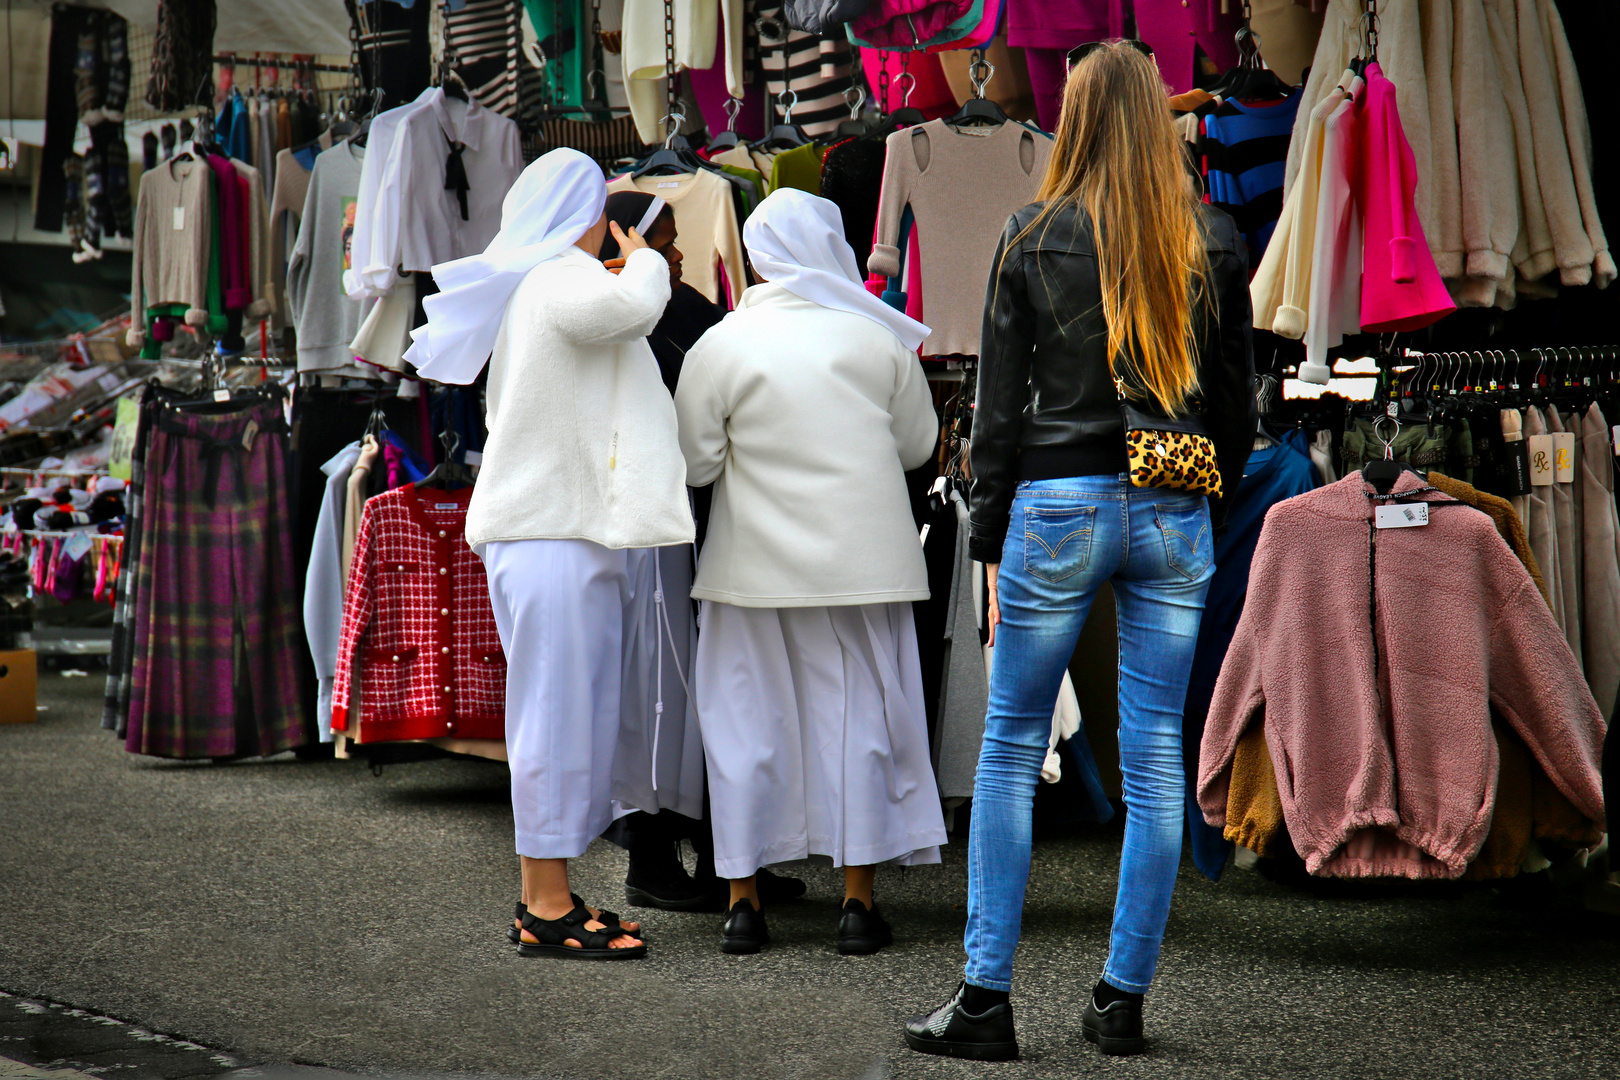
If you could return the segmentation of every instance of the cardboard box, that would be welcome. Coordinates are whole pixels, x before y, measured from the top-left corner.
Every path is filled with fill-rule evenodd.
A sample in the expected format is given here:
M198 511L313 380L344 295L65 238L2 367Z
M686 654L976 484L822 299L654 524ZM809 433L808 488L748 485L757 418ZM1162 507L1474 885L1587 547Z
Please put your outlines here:
M12 651L0 651L0 724L34 722L37 717L37 658L35 650L16 650Z

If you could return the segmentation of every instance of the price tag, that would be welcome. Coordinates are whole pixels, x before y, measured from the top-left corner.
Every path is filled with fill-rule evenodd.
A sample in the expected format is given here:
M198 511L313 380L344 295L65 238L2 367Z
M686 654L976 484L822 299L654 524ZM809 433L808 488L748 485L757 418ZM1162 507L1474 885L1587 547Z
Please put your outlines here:
M1429 508L1426 502L1404 505L1389 505L1375 507L1375 525L1376 529L1402 528L1424 526L1429 523Z
M1575 481L1575 432L1557 432L1552 434L1554 449L1554 464L1555 480L1560 483L1567 483Z
M1521 440L1503 443L1505 461L1501 476L1507 489L1502 493L1512 498L1527 495L1531 492L1530 467L1526 442Z
M172 212L172 229L175 231L183 231L185 228L185 207L181 206L175 206Z
M222 403L229 401L231 395L229 390L223 389L218 389L213 392L213 399L215 402Z
M1553 437L1545 434L1529 436L1525 441L1528 446L1530 469L1530 481L1533 486L1552 486L1555 481Z
M241 441L245 451L251 452L254 442L259 431L260 427L256 420L251 420L244 429Z

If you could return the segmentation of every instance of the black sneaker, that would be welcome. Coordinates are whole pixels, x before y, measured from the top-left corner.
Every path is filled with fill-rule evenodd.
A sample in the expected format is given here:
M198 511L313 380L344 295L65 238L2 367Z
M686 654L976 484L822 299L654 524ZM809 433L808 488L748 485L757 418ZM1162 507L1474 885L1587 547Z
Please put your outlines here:
M857 899L849 898L843 907L839 925L838 952L844 955L870 955L891 944L893 939L891 926L879 912L875 904L869 909Z
M965 986L959 985L958 990L947 1003L929 1014L912 1017L905 1025L904 1034L907 1045L915 1051L936 1055L983 1060L1010 1060L1019 1056L1011 1004L994 1005L980 1015L967 1014L960 1006Z
M1142 1002L1134 1000L1116 1000L1100 1010L1093 996L1088 1001L1082 1017L1082 1031L1086 1040L1095 1044L1104 1055L1130 1055L1142 1053L1146 1047L1143 1029Z
M730 954L757 954L770 939L763 913L746 899L740 899L731 909L723 926L721 951Z

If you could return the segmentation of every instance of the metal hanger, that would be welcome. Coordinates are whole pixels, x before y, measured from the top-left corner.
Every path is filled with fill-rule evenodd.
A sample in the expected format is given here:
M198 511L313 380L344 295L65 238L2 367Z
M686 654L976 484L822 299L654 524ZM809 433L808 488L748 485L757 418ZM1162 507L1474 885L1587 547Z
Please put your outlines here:
M966 101L956 115L945 122L953 126L969 126L974 125L999 126L1008 122L1009 118L998 104L985 96L985 87L994 75L995 67L985 59L983 49L973 51L973 58L969 66L969 74L974 94Z
M724 109L727 118L725 129L714 136L707 148L712 153L734 148L740 144L740 137L734 128L742 107L741 99L728 96Z
M792 122L792 113L797 104L798 96L795 90L788 88L778 97L783 103L783 122L772 127L764 139L754 146L763 149L789 149L808 144L811 140L801 127Z

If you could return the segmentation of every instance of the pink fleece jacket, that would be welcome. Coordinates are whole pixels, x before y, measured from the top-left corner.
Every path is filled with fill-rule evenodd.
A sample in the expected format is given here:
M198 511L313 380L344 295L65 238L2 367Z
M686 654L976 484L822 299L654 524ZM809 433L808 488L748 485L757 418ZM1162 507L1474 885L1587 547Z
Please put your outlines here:
M1198 800L1208 823L1224 826L1234 749L1250 722L1263 722L1288 830L1309 871L1324 876L1458 878L1479 851L1493 818L1499 769L1489 710L1492 704L1525 742L1549 777L1582 814L1603 820L1598 760L1606 726L1565 640L1529 575L1484 513L1460 506L1433 510L1428 526L1372 530L1370 488L1356 471L1337 483L1277 504L1267 515L1253 562L1245 608L1223 666L1202 740ZM1377 640L1374 648L1368 573L1375 581ZM1410 472L1396 481L1397 492L1423 486Z
M1414 154L1404 133L1397 107L1397 89L1375 61L1365 68L1366 87L1357 105L1363 134L1362 167L1354 176L1355 195L1363 213L1363 256L1360 324L1365 333L1406 332L1428 326L1456 309L1437 267L1416 210L1418 176Z

